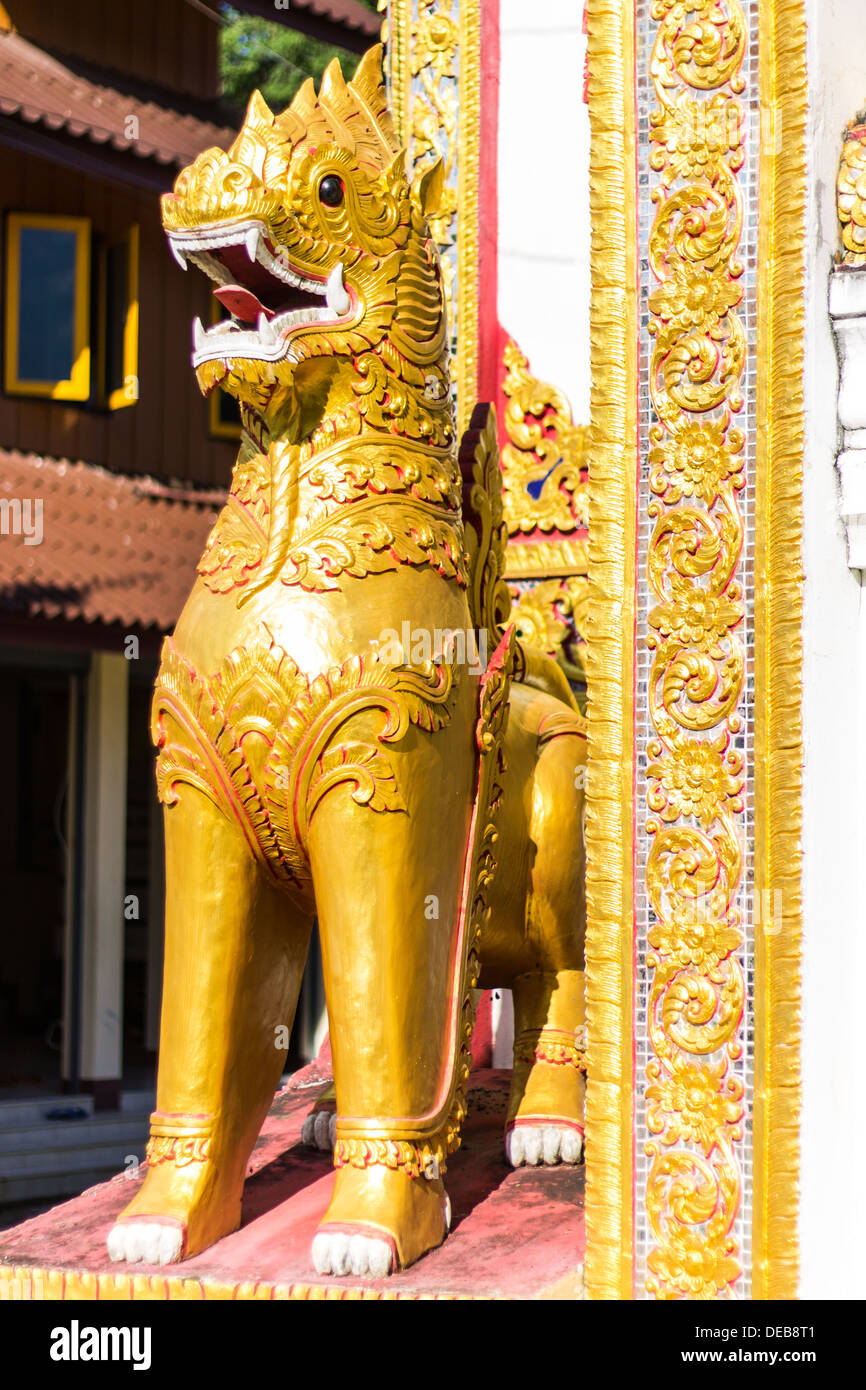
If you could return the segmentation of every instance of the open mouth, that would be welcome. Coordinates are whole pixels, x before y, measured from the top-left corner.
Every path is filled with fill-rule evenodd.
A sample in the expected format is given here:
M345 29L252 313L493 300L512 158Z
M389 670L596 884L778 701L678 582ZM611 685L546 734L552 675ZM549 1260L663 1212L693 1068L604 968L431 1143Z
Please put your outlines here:
M213 293L230 315L208 329L197 318L193 325L193 367L213 358L250 357L273 361L285 356L292 331L311 324L336 325L352 316L352 298L344 283L342 262L335 266L326 280L302 274L293 267L285 255L277 253L260 221L212 225L185 232L172 231L167 235L173 255L184 270L190 262L205 272L217 287Z

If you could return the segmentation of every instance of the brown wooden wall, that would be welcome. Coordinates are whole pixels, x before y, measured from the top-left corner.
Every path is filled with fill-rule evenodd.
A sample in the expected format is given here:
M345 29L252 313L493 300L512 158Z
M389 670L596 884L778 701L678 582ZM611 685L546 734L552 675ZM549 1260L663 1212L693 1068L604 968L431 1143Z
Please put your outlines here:
M103 182L61 165L0 147L0 204L4 218L0 290L5 296L5 214L16 211L89 217L95 233L116 237L135 221L140 229L139 402L114 412L48 400L0 395L0 447L99 464L126 473L141 473L227 487L238 445L208 436L208 406L200 394L190 365L191 324L196 314L209 323L210 285L203 275L192 269L182 272L169 253L161 228L157 195ZM166 188L172 183L172 172L166 170Z
M183 0L3 0L3 8L19 33L39 46L77 57L95 65L200 98L212 98L218 94L217 24Z

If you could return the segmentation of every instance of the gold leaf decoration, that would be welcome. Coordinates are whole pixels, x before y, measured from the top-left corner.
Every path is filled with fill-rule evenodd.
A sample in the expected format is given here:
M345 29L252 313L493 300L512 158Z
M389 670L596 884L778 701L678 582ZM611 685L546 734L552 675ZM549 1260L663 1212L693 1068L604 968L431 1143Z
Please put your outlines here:
M502 388L508 400L504 425L510 442L502 448L505 517L509 535L539 531L569 533L586 524L588 511L586 472L588 464L588 428L574 423L570 406L564 395L552 386L532 376L527 359L513 341L505 347L504 360L507 371Z
M736 421L743 404L746 339L742 321L742 194L737 175L744 162L743 66L748 28L738 0L712 0L687 6L654 0L656 26L650 68L658 105L649 118L655 214L649 237L648 263L658 285L649 295L650 389L655 419L650 431L650 537L646 562L651 601L644 638L652 654L648 699L654 734L647 749L647 889L652 911L647 950L649 1060L645 1095L650 1142L646 1202L652 1237L645 1287L659 1299L730 1297L743 1272L735 1228L743 1198L737 1148L744 1126L743 1084L732 1067L743 1051L743 926L737 902L742 877L743 758L734 741L741 728L745 662L741 632L745 609L740 578L744 533L738 494L743 487L744 433Z

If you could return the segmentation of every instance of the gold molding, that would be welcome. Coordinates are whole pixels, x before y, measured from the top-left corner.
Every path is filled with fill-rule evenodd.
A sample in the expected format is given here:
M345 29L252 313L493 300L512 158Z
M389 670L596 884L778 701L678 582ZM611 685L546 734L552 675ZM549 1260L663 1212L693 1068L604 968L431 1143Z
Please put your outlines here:
M804 433L803 379L807 78L804 0L777 0L759 5L761 112L774 112L774 139L761 142L760 207L771 211L760 221L757 418L770 423L757 431L755 552L755 885L757 902L765 902L764 893L781 894L780 913L773 912L772 933L756 923L754 1190L752 1298L789 1300L797 1296L799 1265L798 1249L802 896L800 867L802 814L802 488Z
M588 554L589 541L585 538L525 543L509 542L505 554L505 579L518 579L562 577L587 574Z
M458 438L467 427L476 402L477 382L479 263L478 199L481 79L480 48L480 0L459 0L459 62L458 209L457 263L458 337L456 356L457 412Z
M634 1084L632 1059L633 943L633 714L638 337L634 216L636 207L634 51L634 0L588 0L591 223L592 227L591 392L588 666L589 761L586 830L587 951L586 956L588 1050L586 1214L587 1252L585 1274L588 1298L621 1299L632 1297L632 1125Z
M334 1280L327 1283L277 1283L267 1280L234 1281L195 1276L86 1271L71 1269L31 1266L0 1266L0 1302L40 1301L148 1301L152 1302L217 1300L224 1301L417 1301L431 1298L430 1294L413 1290L381 1290ZM561 1295L572 1299L580 1296L580 1270L562 1282L567 1286ZM438 1290L433 1297L442 1301L471 1301L481 1296ZM554 1287L539 1294L543 1298L559 1296L560 1290Z

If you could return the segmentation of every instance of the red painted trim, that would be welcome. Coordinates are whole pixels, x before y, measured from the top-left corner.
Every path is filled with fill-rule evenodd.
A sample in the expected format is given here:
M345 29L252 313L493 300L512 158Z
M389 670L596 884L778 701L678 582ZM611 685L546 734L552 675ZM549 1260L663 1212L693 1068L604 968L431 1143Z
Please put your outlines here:
M493 1063L492 995L492 990L484 989L478 1004L471 1043L472 1061L473 1070L492 1067Z
M508 1122L505 1129L506 1135L515 1129L522 1128L556 1127L562 1129L568 1129L578 1132L583 1138L585 1134L585 1129L583 1124L564 1116L547 1114L534 1116L530 1115L522 1116Z
M498 316L498 129L500 73L500 0L485 0L481 6L480 37L480 103L478 193L478 339L476 395L478 401L498 402L502 333Z

